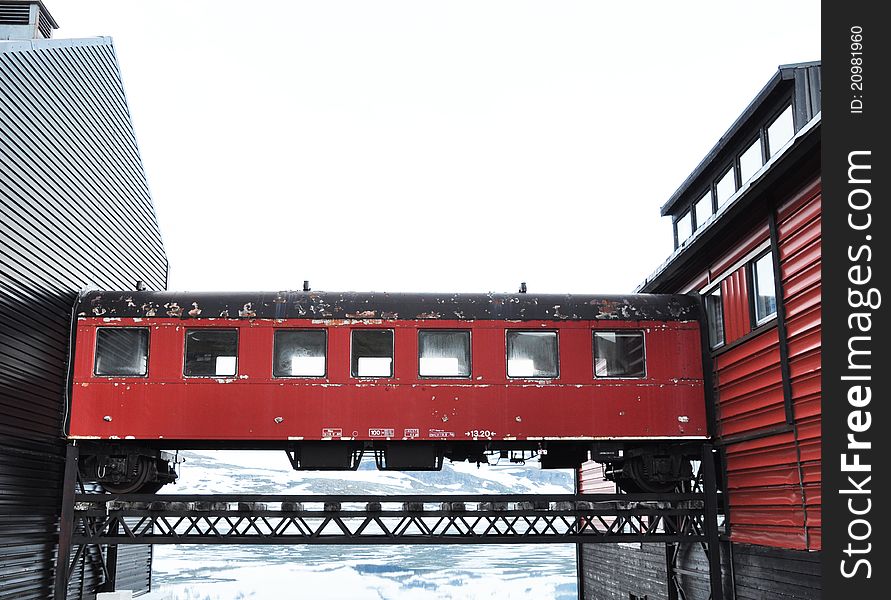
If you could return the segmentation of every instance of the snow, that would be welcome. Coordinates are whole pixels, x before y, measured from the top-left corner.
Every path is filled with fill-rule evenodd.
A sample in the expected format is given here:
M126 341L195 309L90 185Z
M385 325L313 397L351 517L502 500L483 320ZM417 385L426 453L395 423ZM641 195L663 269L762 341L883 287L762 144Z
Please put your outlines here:
M155 546L153 566L153 591L145 600L241 600L342 598L346 599L485 598L527 599L576 597L575 545L381 546L296 545L292 546ZM283 452L249 451L204 451L183 453L180 481L164 488L163 493L367 494L383 496L387 494L560 493L572 493L573 485L570 471L543 471L536 466L503 465L493 466L446 462L441 472L378 472L371 461L365 461L356 472L293 472Z

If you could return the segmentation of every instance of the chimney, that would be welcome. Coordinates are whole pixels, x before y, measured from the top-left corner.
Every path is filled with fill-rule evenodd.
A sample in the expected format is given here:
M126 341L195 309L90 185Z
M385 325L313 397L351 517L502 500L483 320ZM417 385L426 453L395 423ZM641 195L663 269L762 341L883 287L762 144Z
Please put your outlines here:
M48 39L52 37L52 31L59 27L41 0L0 0L0 40L21 40Z

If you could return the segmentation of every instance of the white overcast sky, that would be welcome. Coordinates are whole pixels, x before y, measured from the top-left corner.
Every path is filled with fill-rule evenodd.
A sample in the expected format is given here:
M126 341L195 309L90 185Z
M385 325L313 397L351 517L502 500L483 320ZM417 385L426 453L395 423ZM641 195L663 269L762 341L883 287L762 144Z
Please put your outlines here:
M109 36L114 39L137 135L170 261L171 290L298 290L304 279L323 290L434 291L513 291L525 280L532 292L628 293L671 253L670 221L657 211L781 64L820 59L819 2L783 1L710 2L336 1L287 2L46 0L60 26L55 38Z

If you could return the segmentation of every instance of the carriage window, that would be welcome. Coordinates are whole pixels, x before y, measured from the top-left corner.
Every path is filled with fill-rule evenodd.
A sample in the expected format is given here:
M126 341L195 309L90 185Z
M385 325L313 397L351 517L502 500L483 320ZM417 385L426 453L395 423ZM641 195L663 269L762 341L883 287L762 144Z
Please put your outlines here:
M322 329L313 330L279 330L274 333L274 355L273 376L278 377L324 377L326 373L326 331Z
M773 258L771 252L767 252L752 263L754 285L755 315L757 325L776 315L777 309L776 288L774 274Z
M147 372L147 365L149 333L148 329L134 328L115 328L107 327L97 329L95 365L94 374L101 376L145 376Z
M353 377L393 377L393 330L378 330L368 329L366 330L352 330L351 371Z
M558 346L557 331L507 331L507 371L508 377L532 378L556 378L558 374Z
M419 376L424 377L469 377L471 373L470 362L470 331L420 330L418 334L419 348Z
M721 293L721 288L719 286L705 296L705 306L708 324L709 344L712 349L724 343L724 330L723 309Z
M610 331L595 331L593 335L594 353L594 372L596 377L645 377L644 333L640 332Z
M238 335L237 330L201 329L194 329L186 331L184 375L188 376L207 377L219 377L234 376L237 371L237 357Z

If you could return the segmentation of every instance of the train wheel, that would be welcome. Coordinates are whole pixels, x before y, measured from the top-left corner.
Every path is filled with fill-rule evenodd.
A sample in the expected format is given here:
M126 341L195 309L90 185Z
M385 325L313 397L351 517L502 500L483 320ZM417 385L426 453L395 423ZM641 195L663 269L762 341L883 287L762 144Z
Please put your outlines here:
M625 476L618 478L617 483L621 489L627 493L651 493L666 494L676 492L680 482L674 481L659 481L653 478L652 474L647 471L644 461L642 457L634 457L628 461L622 471Z
M107 492L115 494L125 494L141 492L144 486L150 486L154 484L146 482L151 477L152 469L151 459L144 457L139 457L136 466L136 470L134 478L129 481L118 483L102 483L101 485ZM155 492L145 492L149 494Z

